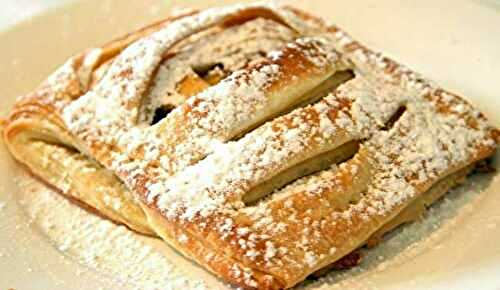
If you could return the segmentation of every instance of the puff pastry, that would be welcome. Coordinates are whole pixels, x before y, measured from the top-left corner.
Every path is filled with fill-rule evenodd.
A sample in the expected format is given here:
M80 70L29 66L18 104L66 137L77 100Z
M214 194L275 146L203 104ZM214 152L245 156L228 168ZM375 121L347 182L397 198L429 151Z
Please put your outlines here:
M365 244L375 244L385 232L411 219L455 185L459 184L478 162L494 154L500 135L482 114L460 97L440 88L386 57L371 51L337 27L291 7L274 4L255 3L195 11L167 19L98 48L89 50L70 59L33 93L20 99L10 115L3 135L12 154L33 172L68 195L94 208L102 214L139 232L160 236L171 246L225 280L245 288L272 289L289 288L304 280L307 276L329 266Z

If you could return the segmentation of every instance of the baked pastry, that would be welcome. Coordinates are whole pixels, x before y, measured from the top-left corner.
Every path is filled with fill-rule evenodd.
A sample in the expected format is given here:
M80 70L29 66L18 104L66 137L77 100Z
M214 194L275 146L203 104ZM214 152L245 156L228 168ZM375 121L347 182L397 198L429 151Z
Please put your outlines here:
M32 94L19 100L9 118L3 135L13 155L37 174L69 195L91 206L101 213L138 231L158 235L180 252L229 282L245 288L279 289L292 287L310 275L338 261L362 245L376 243L385 232L411 219L452 187L460 183L476 164L494 154L499 138L499 131L488 124L486 118L463 99L432 84L401 65L366 48L337 27L291 7L257 3L216 8L174 17L71 59Z

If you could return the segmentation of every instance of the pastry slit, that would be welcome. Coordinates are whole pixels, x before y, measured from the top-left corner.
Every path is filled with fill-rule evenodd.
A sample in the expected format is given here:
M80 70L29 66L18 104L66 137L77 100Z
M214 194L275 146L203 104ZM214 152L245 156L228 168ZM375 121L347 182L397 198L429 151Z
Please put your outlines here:
M308 106L306 105L312 104L320 100L336 89L340 85L354 78L354 74L352 70L345 70L336 72L329 77L314 88L303 95L293 104L284 110L268 117L254 124L237 135L231 140L236 141L240 139L245 135L257 128L267 121L275 119L277 117L285 115L298 108Z
M276 175L252 188L242 198L245 205L249 206L253 205L273 192L300 178L328 168L334 165L345 161L353 156L358 150L359 146L359 142L355 141L350 141L332 150L320 154L305 160L291 167L284 170Z
M396 111L389 119L382 128L382 130L388 131L389 130L396 124L405 112L406 111L406 107L404 106L400 106Z
M359 150L359 142L354 140L346 143L332 150L320 154L310 158L284 170L271 178L250 189L242 198L244 203L248 206L254 204L271 193L300 178L328 168L333 165L343 162L352 157ZM406 106L400 106L384 125L384 130L388 130L394 126L406 110ZM312 96L316 96L321 92L326 92L325 87L330 87L325 83L331 84L339 79L333 76L310 92ZM343 207L357 202L360 199L359 194L349 198ZM348 71L342 72L346 78L349 71Z
M339 71L335 73L316 87L305 94L298 101L295 105L291 106L289 110L283 113L290 112L299 107L304 107L308 105L316 102L320 100L336 89L340 85L354 78L354 74L352 70L345 70L343 71Z

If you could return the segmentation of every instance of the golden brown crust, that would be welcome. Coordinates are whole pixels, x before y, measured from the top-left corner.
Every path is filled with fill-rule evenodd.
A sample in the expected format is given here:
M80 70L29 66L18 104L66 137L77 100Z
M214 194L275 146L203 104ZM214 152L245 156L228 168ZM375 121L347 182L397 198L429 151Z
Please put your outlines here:
M3 130L4 138L9 149L16 159L26 165L36 175L46 182L60 189L64 194L83 202L114 221L125 224L132 229L145 234L153 234L147 223L146 218L142 210L120 180L110 171L105 169L90 158L77 151L77 143L68 131L61 117L62 109L70 102L80 97L87 89L82 79L87 79L89 84L95 81L91 75L82 77L76 73L82 68L85 59L91 51L73 57L57 72L51 76L57 79L57 85L52 84L50 78L42 84L33 92L21 97L15 104L7 119ZM190 14L186 14L169 18L155 23L107 43L100 48L100 55L87 65L88 74L98 70L103 64L108 63L125 48L138 39L152 33L168 23ZM60 74L65 77L56 78Z
M116 195L136 211L132 214L67 190L68 194L85 201L110 217L146 232L152 230L169 244L225 280L244 288L277 289L292 287L313 273L342 258L397 222L395 218L442 180L493 154L499 141L499 131L488 125L486 118L463 99L431 84L397 63L370 50L351 38L343 31L299 10L273 5L250 4L202 11L157 24L107 45L100 51L92 50L72 59L33 94L19 101L10 115L4 135L12 153L45 179L59 187L65 186L47 175L49 166L64 167L56 176L63 176L67 168L57 161L72 159L71 166L96 167L95 173L85 176L78 169L68 173L72 181L93 180L107 174L103 181L116 185ZM264 35L281 40L268 46L276 48L277 43L286 44L259 61L245 63L241 71L218 73L229 76L212 86L195 67L179 74L179 80L175 79L177 68L191 67L195 62L190 54L204 59L203 49L215 48L204 42L238 31L250 31L255 28L244 24L252 22L267 28ZM315 157L341 150L347 144L362 144L352 158L336 166L302 178L258 201L244 198L253 190L279 176L292 182L300 171L304 176L312 171L306 162L319 162ZM196 94L183 103L174 97L164 104L181 104L153 127L147 124L157 103L152 99L175 93L169 89L172 82L180 95ZM329 94L312 105L295 107L317 97L309 93L326 84ZM329 81L342 71L354 77L342 79L342 84ZM38 156L48 156L57 152L65 156L45 162ZM323 165L311 164L311 168L324 169ZM69 183L69 189L79 188L76 183ZM97 163L78 152L91 156ZM204 63L204 67L219 67Z

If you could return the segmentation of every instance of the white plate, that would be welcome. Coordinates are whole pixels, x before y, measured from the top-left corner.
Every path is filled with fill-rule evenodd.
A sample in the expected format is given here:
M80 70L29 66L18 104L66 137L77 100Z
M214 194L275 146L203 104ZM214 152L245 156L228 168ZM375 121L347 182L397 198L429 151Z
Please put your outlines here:
M6 152L4 145L0 145L0 289L144 289L159 285L164 289L226 288L222 283L157 240L143 238L84 211L25 175ZM498 2L464 0L418 1L334 1L296 1L298 6L330 19L373 48L384 52L447 88L468 97L472 103L481 108L496 125L500 125L500 10ZM329 274L325 279L300 285L307 289L500 289L500 178L498 174L473 178L467 186L447 195L446 200L434 206L424 220L391 234L383 244L368 252L363 265L350 272ZM0 35L0 113L5 116L17 96L30 91L50 72L72 54L90 46L102 43L133 28L160 18L171 6L196 7L213 5L222 1L177 1L149 1L89 0L74 3L46 13L14 27Z

